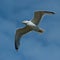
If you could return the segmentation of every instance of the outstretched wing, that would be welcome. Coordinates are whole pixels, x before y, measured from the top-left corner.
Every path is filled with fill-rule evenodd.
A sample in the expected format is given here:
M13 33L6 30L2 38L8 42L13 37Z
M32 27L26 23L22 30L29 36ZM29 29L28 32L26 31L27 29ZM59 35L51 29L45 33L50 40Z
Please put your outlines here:
M20 44L20 40L22 36L32 30L29 26L26 26L26 27L19 29L16 30L15 41L15 49L18 50Z
M56 14L54 12L46 11L38 11L34 13L34 18L32 20L33 23L37 25L38 25L42 17L45 13L48 14Z

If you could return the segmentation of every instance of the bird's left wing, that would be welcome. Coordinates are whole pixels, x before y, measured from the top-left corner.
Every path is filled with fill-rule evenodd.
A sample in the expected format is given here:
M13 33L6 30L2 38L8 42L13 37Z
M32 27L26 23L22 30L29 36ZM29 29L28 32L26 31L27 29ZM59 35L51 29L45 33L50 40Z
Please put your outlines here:
M15 39L15 49L18 50L20 43L21 42L19 42L21 37L25 34L31 31L32 30L29 26L25 26L27 27L21 28L16 30Z

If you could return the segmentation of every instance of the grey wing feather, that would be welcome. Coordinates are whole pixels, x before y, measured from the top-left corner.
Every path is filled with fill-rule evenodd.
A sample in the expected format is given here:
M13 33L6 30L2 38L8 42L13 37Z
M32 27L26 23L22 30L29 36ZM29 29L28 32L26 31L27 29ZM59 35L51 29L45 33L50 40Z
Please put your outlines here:
M37 25L38 25L41 19L44 14L56 14L54 12L46 11L38 11L34 13L34 19L33 17L32 22L36 24Z
M19 42L22 36L32 30L29 26L26 26L26 27L19 29L16 30L15 39L15 49L18 50L20 43L21 42Z

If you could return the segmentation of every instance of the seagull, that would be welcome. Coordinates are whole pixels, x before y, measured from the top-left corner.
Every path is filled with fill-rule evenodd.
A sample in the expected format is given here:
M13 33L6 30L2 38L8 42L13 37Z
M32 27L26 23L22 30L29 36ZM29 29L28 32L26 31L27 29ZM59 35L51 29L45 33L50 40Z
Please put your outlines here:
M40 22L42 17L43 17L44 14L56 14L54 12L46 11L38 11L34 12L34 18L31 20L30 21L26 20L21 22L26 25L25 26L24 28L20 28L16 30L15 39L15 49L18 50L19 49L20 41L21 37L27 33L31 31L35 31L41 33L45 32L44 31L43 29L38 27L39 22Z

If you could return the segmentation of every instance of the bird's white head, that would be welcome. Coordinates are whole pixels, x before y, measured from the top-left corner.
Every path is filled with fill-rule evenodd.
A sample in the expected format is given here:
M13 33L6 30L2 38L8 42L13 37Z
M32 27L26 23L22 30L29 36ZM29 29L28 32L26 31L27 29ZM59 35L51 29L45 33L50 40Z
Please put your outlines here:
M30 21L25 20L27 21L22 21L23 24L26 24Z

